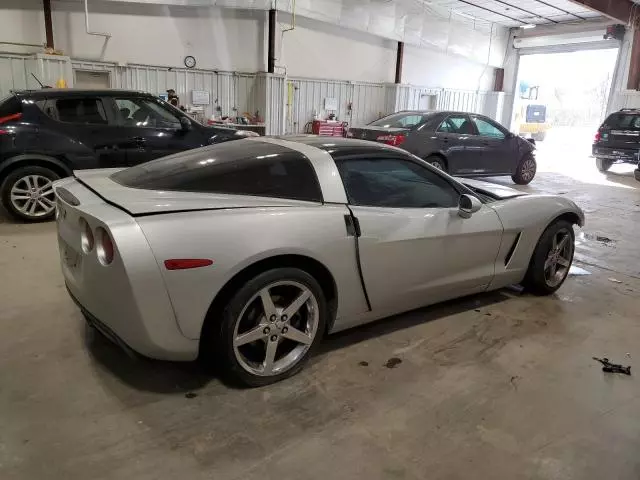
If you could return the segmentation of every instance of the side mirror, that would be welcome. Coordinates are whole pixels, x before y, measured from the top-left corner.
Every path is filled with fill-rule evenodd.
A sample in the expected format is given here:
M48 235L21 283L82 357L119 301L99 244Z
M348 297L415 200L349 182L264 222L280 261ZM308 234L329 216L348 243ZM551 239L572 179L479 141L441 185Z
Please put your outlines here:
M480 210L482 206L482 202L474 196L466 194L461 195L459 200L458 215L461 217L466 219L471 217L474 213Z
M181 130L185 131L189 131L192 127L191 121L186 117L182 116L183 117L180 117Z
M516 135L512 132L508 132L506 136L506 139L512 139L516 137Z

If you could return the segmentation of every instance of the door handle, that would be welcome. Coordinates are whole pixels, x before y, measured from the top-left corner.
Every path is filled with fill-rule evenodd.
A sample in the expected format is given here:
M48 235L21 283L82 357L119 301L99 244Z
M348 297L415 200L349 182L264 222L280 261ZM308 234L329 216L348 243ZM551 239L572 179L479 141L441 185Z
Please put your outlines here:
M134 137L133 139L136 143L141 144L142 144L146 143L146 139L143 137Z

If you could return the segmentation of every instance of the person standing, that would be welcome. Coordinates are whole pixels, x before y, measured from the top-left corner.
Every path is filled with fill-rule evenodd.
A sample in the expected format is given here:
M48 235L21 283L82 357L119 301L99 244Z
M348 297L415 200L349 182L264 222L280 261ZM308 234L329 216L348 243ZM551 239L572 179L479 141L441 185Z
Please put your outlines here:
M167 99L170 104L178 108L179 108L179 98L176 94L175 90L173 89L168 89L167 91L168 97Z

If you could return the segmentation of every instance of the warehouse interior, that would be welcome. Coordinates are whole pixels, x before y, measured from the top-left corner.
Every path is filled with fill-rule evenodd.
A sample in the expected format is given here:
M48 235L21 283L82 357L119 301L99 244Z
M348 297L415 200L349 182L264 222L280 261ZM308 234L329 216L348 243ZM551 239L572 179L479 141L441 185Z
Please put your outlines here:
M528 195L554 195L575 202L586 218L583 227L575 225L575 255L564 285L550 296L534 296L516 285L417 309L326 336L300 374L261 388L241 388L200 363L154 360L127 352L88 323L70 296L61 270L57 221L22 222L0 209L0 478L5 479L229 479L359 478L378 479L632 479L640 477L639 387L634 376L640 353L640 326L638 322L639 258L640 175L631 161L596 166L594 141L610 114L640 110L640 1L632 0L69 0L1 0L0 5L0 100L22 91L141 91L170 102L173 89L177 107L203 127L222 126L274 137L315 134L343 137L397 111L463 112L484 117L534 144L537 170L532 183L514 185L511 177L486 175L478 179ZM12 134L0 102L0 184L27 155L5 156ZM595 357L632 367L630 375L603 371ZM546 118L538 123L526 119L533 110Z

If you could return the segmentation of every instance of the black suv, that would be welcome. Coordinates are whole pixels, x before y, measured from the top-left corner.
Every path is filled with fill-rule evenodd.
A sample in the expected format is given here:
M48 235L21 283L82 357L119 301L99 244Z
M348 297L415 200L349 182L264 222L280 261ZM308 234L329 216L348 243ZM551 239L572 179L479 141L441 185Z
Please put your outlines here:
M256 135L251 132L222 127L203 126L178 109L150 94L136 91L107 90L43 89L39 90L15 92L0 101L0 196L2 204L13 217L28 221L42 221L53 217L55 209L55 198L52 186L54 180L71 174L74 169L109 168L127 167L169 154L210 144Z
M606 172L614 163L621 162L634 164L638 164L638 153L640 150L640 109L623 109L608 116L596 133L592 149L592 154L595 158L597 168L602 172Z

